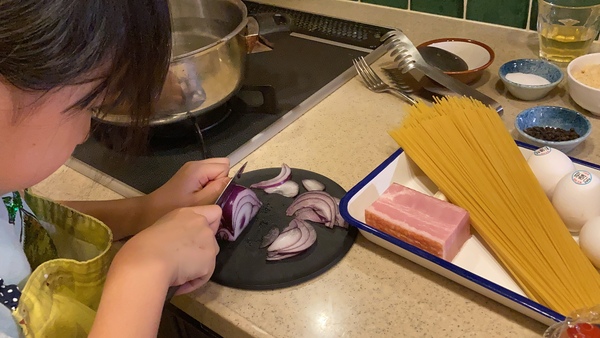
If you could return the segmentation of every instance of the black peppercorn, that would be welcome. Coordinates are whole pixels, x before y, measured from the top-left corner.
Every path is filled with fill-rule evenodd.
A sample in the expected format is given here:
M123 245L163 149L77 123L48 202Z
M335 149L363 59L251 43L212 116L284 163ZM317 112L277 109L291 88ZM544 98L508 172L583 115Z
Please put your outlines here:
M581 136L572 128L570 130L566 130L561 128L551 127L544 127L536 126L534 127L525 128L524 132L532 137L537 138L542 140L558 142L559 141L567 141L576 139Z

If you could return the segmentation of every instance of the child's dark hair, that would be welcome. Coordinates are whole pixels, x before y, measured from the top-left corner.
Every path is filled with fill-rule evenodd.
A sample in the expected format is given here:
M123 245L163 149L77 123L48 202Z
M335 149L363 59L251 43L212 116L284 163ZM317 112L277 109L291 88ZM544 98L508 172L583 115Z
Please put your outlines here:
M1 0L0 5L0 76L14 86L23 90L44 92L64 86L99 80L99 84L77 103L75 107L88 108L95 99L103 94L106 108L117 106L129 110L135 126L143 126L154 111L154 103L160 94L169 64L171 44L171 28L168 0Z

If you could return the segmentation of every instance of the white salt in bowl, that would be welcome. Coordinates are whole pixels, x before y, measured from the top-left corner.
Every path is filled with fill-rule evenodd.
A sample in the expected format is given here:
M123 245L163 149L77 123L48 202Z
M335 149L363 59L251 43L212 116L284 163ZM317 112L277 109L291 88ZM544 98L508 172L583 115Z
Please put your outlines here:
M559 67L547 61L539 59L517 59L505 63L499 69L498 74L507 89L513 96L526 101L537 100L543 98L563 80L563 73Z

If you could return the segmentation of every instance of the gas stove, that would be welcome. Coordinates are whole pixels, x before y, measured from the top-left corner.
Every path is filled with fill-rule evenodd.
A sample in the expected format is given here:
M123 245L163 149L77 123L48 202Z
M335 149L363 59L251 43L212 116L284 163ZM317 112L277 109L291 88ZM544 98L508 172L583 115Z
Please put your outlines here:
M200 160L207 156L228 157L234 165L267 141L355 75L351 60L362 55L369 61L375 60L385 52L380 47L379 37L390 29L246 1L249 15L276 13L291 18L292 23L287 30L268 32L263 36L273 45L272 50L248 55L246 75L241 89L223 105L217 108L222 118L206 126L201 134L204 144L200 143L195 130L187 121L172 125L162 126L151 131L150 145L147 153L140 156L129 156L111 147L94 135L77 148L67 166L103 183L113 190L127 197L151 192L163 184L187 161ZM95 122L94 130L98 131L107 127Z

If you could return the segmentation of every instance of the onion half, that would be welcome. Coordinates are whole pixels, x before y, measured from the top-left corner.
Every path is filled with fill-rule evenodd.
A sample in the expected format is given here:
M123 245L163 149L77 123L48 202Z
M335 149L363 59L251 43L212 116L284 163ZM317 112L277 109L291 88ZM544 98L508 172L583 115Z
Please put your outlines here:
M238 185L234 185L221 206L222 212L221 222L217 233L217 237L229 241L235 241L258 212L262 204L254 192L248 188Z

